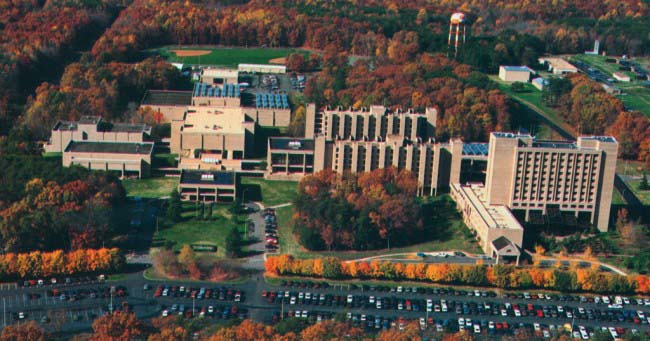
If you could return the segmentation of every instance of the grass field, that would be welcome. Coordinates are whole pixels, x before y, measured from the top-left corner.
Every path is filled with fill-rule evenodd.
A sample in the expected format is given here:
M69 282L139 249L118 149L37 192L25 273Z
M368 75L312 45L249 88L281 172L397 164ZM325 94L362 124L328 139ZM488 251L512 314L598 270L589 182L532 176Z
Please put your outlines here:
M233 219L232 214L228 211L229 205L214 205L212 219L208 220L200 220L195 217L196 213L196 207L194 203L184 203L183 208L182 221L171 226L161 228L153 238L159 240L170 241L174 243L173 249L177 251L185 244L201 243L215 245L217 246L217 255L224 256L224 242L226 234L233 227L237 227L242 234L244 231L245 216L237 216Z
M498 83L499 89L505 93L510 97L534 111L543 112L546 117L552 122L558 126L571 133L576 134L573 128L564 122L555 109L549 107L542 103L542 93L531 84L529 83L524 84L524 92L513 92L511 89L511 83L500 80L497 76L493 75L489 77L494 81ZM539 131L537 132L530 132L541 138L550 139L555 139L559 137L553 130L552 128L547 125L540 123L538 127Z
M121 181L126 191L128 196L136 196L146 198L157 198L169 196L172 190L177 187L179 179L177 178L150 178L146 179L126 179Z
M291 218L293 214L293 206L275 209L278 222L280 242L280 249L281 253L287 253L299 258L330 257L337 257L343 259L354 259L381 255L389 253L426 252L456 250L466 251L470 253L481 254L483 253L473 237L469 237L466 233L468 229L459 217L455 214L451 214L446 217L449 223L445 231L438 231L440 232L436 239L425 242L402 247L394 247L389 250L385 249L369 251L357 251L317 252L309 251L301 247L292 232Z
M211 47L201 46L197 47L187 46L167 46L160 48L147 51L152 54L157 54L169 61L178 63L200 65L210 65L230 67L237 67L239 63L269 64L271 59L286 57L289 53L298 52L308 55L308 52L300 49L274 48L247 48ZM183 57L177 56L173 50L210 51L210 53L198 56L187 56Z
M60 152L44 152L42 156L47 159L49 158L52 159L61 159L62 157L62 153Z
M624 82L617 82L616 85L623 90L624 94L616 96L628 107L643 112L645 115L650 117L650 89L643 87L638 81L633 81L628 83ZM613 72L619 72L619 65L615 63L609 63L605 61L608 57L597 55L574 55L572 59L581 61L587 63L592 67L610 76L611 76ZM624 74L628 74L634 76L632 72L623 72Z
M242 194L245 189L244 198L245 200L260 201L267 207L287 203L291 203L295 199L297 191L297 182L293 181L273 181L257 178L244 177L241 181L242 189Z

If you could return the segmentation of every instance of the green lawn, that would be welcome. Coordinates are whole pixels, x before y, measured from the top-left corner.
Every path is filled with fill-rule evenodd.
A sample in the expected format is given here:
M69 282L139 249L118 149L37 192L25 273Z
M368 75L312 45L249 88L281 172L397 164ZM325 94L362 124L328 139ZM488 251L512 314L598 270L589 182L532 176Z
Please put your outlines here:
M128 196L137 196L145 198L157 198L169 196L172 190L177 187L179 179L177 178L149 178L145 179L125 179L121 181L126 191Z
M280 249L281 253L290 254L298 258L304 258L325 257L329 256L344 259L354 259L381 255L387 253L428 252L454 250L460 250L478 254L483 253L478 244L473 237L469 239L466 234L467 228L458 215L452 214L447 217L450 224L444 231L440 231L440 238L408 246L400 247L394 247L389 250L385 249L359 252L355 251L321 252L315 252L309 251L301 247L292 232L291 218L293 214L293 206L277 208L276 213L278 223L280 242ZM444 197L440 197L433 200L438 200Z
M197 47L187 46L168 46L160 48L149 50L150 53L160 55L168 61L186 64L207 65L213 65L229 67L237 67L239 63L268 64L271 59L286 57L289 53L299 52L307 56L308 52L300 49L278 48L248 48L238 47L234 48L226 47L211 47L201 46ZM180 57L172 50L180 50L202 50L211 51L209 55Z
M534 111L541 112L553 123L567 131L575 135L574 129L564 121L556 110L545 105L542 101L542 92L529 83L524 84L524 92L513 92L511 89L511 83L502 81L496 75L491 75L490 79L498 83L499 89L505 93L510 97ZM543 128L542 133L550 136L539 136L543 138L557 138L558 136L553 135L552 129L546 125L539 123Z
M200 220L196 218L197 206L193 203L183 203L183 221L172 225L168 227L161 227L159 231L154 235L154 239L164 245L165 241L173 242L173 249L177 251L185 244L191 245L195 243L217 245L217 255L224 256L224 242L226 234L234 226L238 228L242 234L245 230L245 225L246 217L240 215L233 218L232 214L228 211L229 205L219 204L214 204L212 219L208 220Z
M640 179L636 180L635 178L635 180L627 181L627 183L634 192L637 198L645 205L650 205L650 190L641 190L639 189Z
M242 193L245 200L260 201L267 207L281 204L293 202L296 196L298 182L292 181L279 181L267 180L260 178L243 177L241 180Z
M56 159L61 159L62 157L62 153L60 152L44 152L42 156L47 159L49 158Z
M614 189L612 197L612 205L625 205L625 201L623 200L621 195L618 190Z

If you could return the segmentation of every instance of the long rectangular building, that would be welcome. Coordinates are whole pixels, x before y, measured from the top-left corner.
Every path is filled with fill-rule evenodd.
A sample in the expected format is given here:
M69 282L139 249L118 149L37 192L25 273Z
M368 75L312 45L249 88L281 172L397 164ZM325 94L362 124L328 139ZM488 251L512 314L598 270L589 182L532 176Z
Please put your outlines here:
M62 160L64 168L73 165L78 165L93 170L115 171L120 172L121 176L136 175L140 178L145 177L149 175L151 166L153 149L154 147L153 143L126 142L84 141L70 141L64 150Z
M104 121L100 116L83 116L77 121L58 121L52 129L50 139L44 147L46 152L63 152L68 145L70 141L87 141L128 142L143 142L148 141L151 133L151 127L145 124L112 123Z

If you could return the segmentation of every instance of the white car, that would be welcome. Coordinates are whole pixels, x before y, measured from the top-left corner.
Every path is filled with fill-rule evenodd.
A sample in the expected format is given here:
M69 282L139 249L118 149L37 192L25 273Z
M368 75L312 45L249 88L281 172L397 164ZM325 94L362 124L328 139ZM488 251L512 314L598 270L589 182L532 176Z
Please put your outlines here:
M627 297L623 297L623 302L625 305L629 305L631 303L629 298Z
M495 329L495 323L493 321L489 321L488 324L488 328L491 329Z
M505 309L501 309L501 315L504 317L508 316L508 314L506 310Z
M209 306L208 308L208 312L209 314L213 314L214 312L214 308L213 306Z
M617 339L619 337L618 333L614 327L609 327L608 329L613 339Z
M382 304L381 299L377 298L376 303L376 309L382 309Z
M645 319L645 316L643 311L639 310L638 309L637 314L640 320L641 318L642 320Z
M558 304L557 309L558 313L563 313L564 311L564 310L563 306L559 305Z
M610 304L610 302L611 302L609 297L607 296L602 296L602 302L605 304Z
M579 326L580 335L584 341L589 339L589 334L584 326Z
M290 303L291 305L295 305L296 303L296 297L294 296L293 295L290 299Z
M26 316L24 312L19 312L18 315L18 319L23 320L21 319L25 319Z
M566 311L566 314L567 318L573 318L573 313L570 311Z
M403 287L402 286L398 286L397 288L397 292L400 293L404 292L403 291Z
M460 326L464 326L465 324L465 322L464 317L463 319L462 317L458 319L458 325Z
M420 317L419 322L419 323L421 330L425 330L427 327L426 321L424 317Z
M432 311L433 303L432 299L427 299L426 304L426 308L427 312L431 312Z
M349 304L353 303L353 297L351 294L347 296L347 303Z
M165 310L162 311L162 317L166 317L169 316L169 311L165 309Z
M369 298L369 302L370 304L374 304L375 302L375 298L374 296L370 296Z
M311 300L311 293L307 292L305 295L305 300Z
M521 317L521 313L519 309L515 309L514 312L515 316L517 317Z
M536 332L541 330L541 327L539 323L535 323L533 324L534 328L534 329Z
M304 310L305 311L302 311L301 317L306 318L308 317L308 311Z
M481 331L480 326L481 325L475 324L473 325L474 333L479 334L480 334Z

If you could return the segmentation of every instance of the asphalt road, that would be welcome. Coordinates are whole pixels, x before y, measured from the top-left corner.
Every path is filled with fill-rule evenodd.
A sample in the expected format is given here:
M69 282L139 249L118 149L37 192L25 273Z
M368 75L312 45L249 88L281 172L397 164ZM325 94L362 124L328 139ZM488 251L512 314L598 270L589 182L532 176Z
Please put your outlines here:
M568 310L577 310L578 307L607 310L607 306L602 304L573 302L559 302L551 300L538 300L512 299L500 297L486 297L377 292L364 292L360 289L350 291L345 287L332 287L324 289L280 287L268 284L257 274L241 284L190 283L181 281L157 282L144 279L141 273L132 273L122 280L113 282L55 286L58 290L76 291L114 285L125 286L129 296L121 298L113 298L114 307L120 307L125 300L130 304L132 310L141 318L160 316L162 310L174 304L184 305L189 311L194 303L197 314L200 307L215 306L219 310L226 306L236 306L240 309L246 309L249 317L257 321L270 322L274 312L302 310L308 310L312 314L319 312L364 314L389 318L403 317L410 319L417 319L421 317L431 317L437 320L445 320L456 321L460 317L470 318L476 321L483 320L513 324L538 322L548 325L562 325L571 323L598 328L602 326L620 326L628 329L635 328L641 331L650 331L650 325L614 322L601 322L594 320L585 320L561 318L548 318L457 314L453 311L445 313L426 313L424 309L418 312L402 310L377 310L374 306L344 307L313 305L296 305L276 303L268 303L266 298L261 297L262 291L274 291L307 292L323 294L344 295L353 294L359 296L392 297L408 299L444 299L448 301L502 304L509 303L523 305L530 303L538 305L561 304ZM84 298L73 302L63 301L56 297L47 297L46 291L53 286L23 288L3 285L0 289L0 296L3 306L3 323L9 324L17 321L17 313L21 312L26 313L27 318L40 322L43 316L49 316L49 322L42 325L50 331L77 332L90 330L93 318L106 314L111 298ZM193 287L204 286L210 288L224 287L242 291L246 299L242 302L225 302L214 299L194 300L188 298L154 297L155 288L160 284ZM650 306L641 306L634 305L624 307L629 310L641 310L650 315ZM143 290L144 283L150 284L151 290ZM38 298L30 299L30 294L39 294Z

